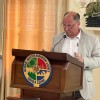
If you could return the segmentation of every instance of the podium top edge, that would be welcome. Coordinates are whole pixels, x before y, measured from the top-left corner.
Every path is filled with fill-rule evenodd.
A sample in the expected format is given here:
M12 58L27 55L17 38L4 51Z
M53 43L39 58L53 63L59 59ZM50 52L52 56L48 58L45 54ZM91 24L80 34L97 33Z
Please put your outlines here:
M66 53L53 52L45 51L41 51L31 50L17 49L12 49L12 55L16 57L26 57L32 54L40 54L46 56L48 58L49 57L51 59L62 60L67 61L66 57Z
M53 52L45 51L41 51L31 50L17 49L12 49L12 55L16 57L22 57L26 58L28 56L32 54L40 54L46 57L50 60L57 60L55 61L59 60L57 61L69 62L73 63L82 67L84 66L83 63L80 62L73 57L66 53Z

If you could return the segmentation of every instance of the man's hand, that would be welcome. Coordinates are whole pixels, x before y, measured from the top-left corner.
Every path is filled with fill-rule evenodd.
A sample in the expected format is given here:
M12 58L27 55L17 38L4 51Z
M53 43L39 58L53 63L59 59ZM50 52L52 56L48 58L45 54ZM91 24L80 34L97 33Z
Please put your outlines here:
M74 57L79 61L83 63L84 61L83 57L79 55L81 54L78 53L74 53Z

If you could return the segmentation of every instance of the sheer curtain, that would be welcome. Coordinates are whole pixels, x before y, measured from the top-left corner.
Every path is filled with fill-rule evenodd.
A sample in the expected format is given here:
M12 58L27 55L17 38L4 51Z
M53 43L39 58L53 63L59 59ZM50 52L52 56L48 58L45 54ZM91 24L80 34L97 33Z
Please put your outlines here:
M12 50L13 48L20 49L36 50L40 50L44 49L47 51L49 51L51 47L52 40L54 35L58 33L62 30L61 25L63 15L67 10L67 0L7 0L6 3L6 8L5 10L6 14L5 18L6 22L5 30L6 30L4 37L4 41L3 60L3 70L2 81L1 96L1 100L6 100L4 99L8 96L16 96L16 94L19 94L19 89L14 89L10 87L11 67L12 62L14 58L12 55Z

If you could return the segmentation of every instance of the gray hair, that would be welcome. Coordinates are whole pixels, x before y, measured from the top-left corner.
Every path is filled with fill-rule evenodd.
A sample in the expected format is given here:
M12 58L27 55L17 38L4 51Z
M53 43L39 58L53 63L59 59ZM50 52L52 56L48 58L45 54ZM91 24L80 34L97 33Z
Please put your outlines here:
M79 20L80 22L80 16L77 12L73 17L74 21L78 22ZM65 18L69 12L66 12L64 15Z
M80 16L77 12L76 15L73 16L73 18L76 22L80 21Z

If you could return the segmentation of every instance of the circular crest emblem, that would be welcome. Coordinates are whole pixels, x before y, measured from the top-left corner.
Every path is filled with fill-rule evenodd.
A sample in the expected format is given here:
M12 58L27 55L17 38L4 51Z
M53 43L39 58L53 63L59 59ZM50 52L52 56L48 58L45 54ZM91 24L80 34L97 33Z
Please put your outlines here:
M48 83L51 77L52 73L51 67L49 62L47 58L40 54L32 54L30 55L25 59L23 67L23 73L25 77L29 84L30 85L34 87L39 87L43 86Z

